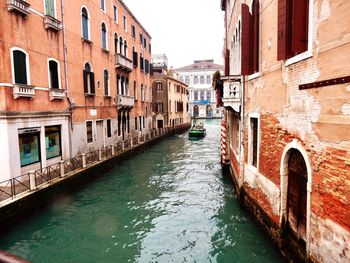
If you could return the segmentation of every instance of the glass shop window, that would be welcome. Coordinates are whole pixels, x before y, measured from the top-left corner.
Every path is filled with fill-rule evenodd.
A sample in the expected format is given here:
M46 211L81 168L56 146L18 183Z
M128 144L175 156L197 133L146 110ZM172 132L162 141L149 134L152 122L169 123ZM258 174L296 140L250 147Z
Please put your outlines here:
M61 156L61 137L60 126L52 126L50 127L45 127L45 133L46 153L46 158L49 159Z
M41 133L38 132L34 133L29 133L19 134L19 139L20 159L21 167L39 162L40 162L40 134Z

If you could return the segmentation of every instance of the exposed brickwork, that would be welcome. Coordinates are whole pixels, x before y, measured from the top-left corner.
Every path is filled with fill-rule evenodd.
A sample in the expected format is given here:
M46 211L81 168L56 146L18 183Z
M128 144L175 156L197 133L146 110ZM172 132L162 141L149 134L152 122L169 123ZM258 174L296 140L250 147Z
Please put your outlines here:
M313 157L317 166L314 172L313 177L312 208L311 206L313 212L322 218L328 218L332 220L349 231L350 231L350 150L327 147L326 150L319 154L314 155Z
M233 168L235 172L237 177L240 178L241 174L240 176L240 165L235 156L233 152L232 151L231 149L230 154L230 161L231 165Z

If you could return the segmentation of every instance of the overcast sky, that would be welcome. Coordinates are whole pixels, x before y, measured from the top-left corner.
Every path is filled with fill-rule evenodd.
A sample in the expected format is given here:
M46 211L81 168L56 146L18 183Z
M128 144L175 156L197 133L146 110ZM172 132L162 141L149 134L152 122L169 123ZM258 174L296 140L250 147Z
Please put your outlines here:
M193 60L208 59L213 59L216 64L223 64L222 56L222 52L224 33L224 25L223 12L220 8L220 0L123 0L132 12L152 37L152 54L166 54L169 61L169 66L176 68L192 64Z

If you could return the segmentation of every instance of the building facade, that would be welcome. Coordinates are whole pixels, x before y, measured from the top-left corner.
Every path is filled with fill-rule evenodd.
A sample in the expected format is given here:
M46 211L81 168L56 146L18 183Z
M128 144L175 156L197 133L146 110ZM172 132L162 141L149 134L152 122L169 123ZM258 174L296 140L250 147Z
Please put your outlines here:
M151 58L151 37L122 0L95 0L65 1L55 0L33 1L11 0L1 2L0 7L2 17L0 25L0 135L4 147L0 150L1 164L0 181L14 177L78 155L90 151L127 139L136 134L146 133L152 129Z
M178 78L189 86L188 90L189 92L189 111L191 117L206 118L218 118L222 117L222 113L221 109L216 107L216 101L215 92L212 86L212 80L213 74L217 71L223 71L223 66L215 64L213 60L196 60L193 64L176 69L175 68L175 73Z
M350 1L306 0L297 1L289 0L247 0L243 1L221 0L221 7L225 14L225 71L222 77L222 103L224 107L224 119L222 123L222 164L228 167L237 188L243 199L263 215L256 217L279 245L284 249L292 251L291 255L305 261L310 260L314 262L346 262L350 260L350 211L349 207L350 181L350 126L349 73L350 65L346 55L350 50L350 23L346 14L350 9ZM216 87L220 90L220 82Z
M189 108L188 97L188 86L173 76L173 69L168 70L168 59L164 54L160 55L157 54L153 56L153 82L152 86L154 119L154 127L158 129L163 128L178 129L178 128L190 125L190 117L188 112Z

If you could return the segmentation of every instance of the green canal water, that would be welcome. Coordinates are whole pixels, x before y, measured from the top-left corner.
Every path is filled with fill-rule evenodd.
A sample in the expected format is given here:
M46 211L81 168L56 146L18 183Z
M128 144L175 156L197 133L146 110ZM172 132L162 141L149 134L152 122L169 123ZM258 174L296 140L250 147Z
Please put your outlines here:
M114 167L102 176L79 189L73 194L63 194L57 197L50 207L43 209L41 214L29 219L7 235L0 237L0 249L9 251L33 262L72 263L103 262L254 262L260 263L283 262L283 259L245 211L239 205L230 180L222 176L219 160L220 120L205 121L208 136L199 140L189 140L187 133L173 136L148 149L144 152Z

